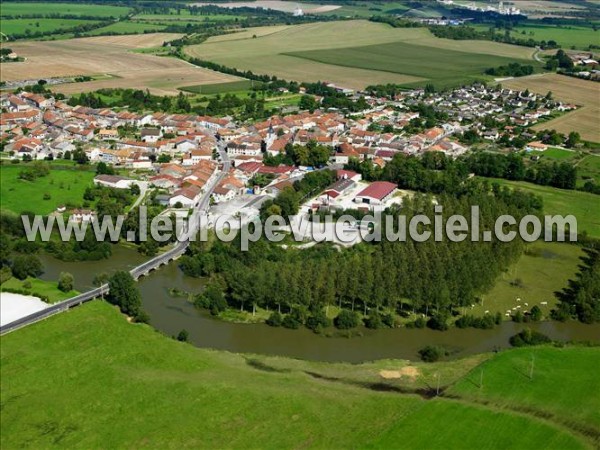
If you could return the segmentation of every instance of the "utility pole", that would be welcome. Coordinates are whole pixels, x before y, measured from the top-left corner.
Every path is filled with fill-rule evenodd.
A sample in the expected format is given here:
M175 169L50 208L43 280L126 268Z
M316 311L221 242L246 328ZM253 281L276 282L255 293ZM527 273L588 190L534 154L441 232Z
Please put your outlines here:
M437 379L437 385L436 392L436 396L439 396L440 382L440 376L439 371L436 375Z
M482 388L483 386L483 369L481 369L480 376L480 380L479 387Z
M534 367L535 359L535 355L536 354L532 353L532 357L531 361L529 377L531 381L533 378Z

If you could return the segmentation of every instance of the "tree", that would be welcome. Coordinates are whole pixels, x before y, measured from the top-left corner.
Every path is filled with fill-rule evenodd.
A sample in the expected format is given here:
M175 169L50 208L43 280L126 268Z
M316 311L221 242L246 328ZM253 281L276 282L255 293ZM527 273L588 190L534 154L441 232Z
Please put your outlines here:
M358 315L354 312L346 309L342 309L334 321L336 328L341 329L348 329L355 328L359 323Z
M109 166L104 162L99 162L96 169L96 173L99 175L105 174L108 175L114 175L115 173L113 167Z
M59 276L58 285L58 289L63 292L69 292L73 290L74 284L74 279L73 275L67 272L61 272Z
M157 162L162 164L164 163L168 163L171 161L171 157L170 155L166 153L161 153L163 154L160 154L157 160Z
M129 315L127 316L135 317L140 313L141 307L141 295L135 281L129 272L123 271L116 271L110 278L108 283L110 291L109 293L108 300L113 304L118 306L123 313Z
M42 264L40 260L37 256L33 255L21 255L14 258L12 268L13 275L20 280L24 280L28 277L37 277L43 273Z
M422 360L426 362L436 362L441 358L446 355L446 351L442 348L438 346L434 346L428 345L420 350L418 352Z
M566 147L571 148L575 147L580 143L581 139L580 134L574 131L569 133L566 143Z
M178 334L176 339L181 342L188 342L189 337L189 333L186 329L182 329Z

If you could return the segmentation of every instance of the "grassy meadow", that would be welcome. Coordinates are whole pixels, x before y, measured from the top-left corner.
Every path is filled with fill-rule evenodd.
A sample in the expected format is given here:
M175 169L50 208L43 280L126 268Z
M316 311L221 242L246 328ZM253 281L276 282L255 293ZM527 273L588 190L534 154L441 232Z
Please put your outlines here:
M47 214L53 211L60 205L81 205L83 201L83 194L86 188L92 184L96 172L77 170L51 170L49 175L30 181L19 179L19 172L27 167L24 165L9 165L3 164L0 168L0 176L2 180L0 187L0 192L2 200L2 208L17 213L29 211L39 214ZM45 193L50 194L50 199L44 200Z
M600 390L600 380L592 375L596 370L598 348L567 348L537 347L500 353L485 362L451 387L448 393L477 401L489 401L513 410L542 412L551 420L582 429L595 429L596 435L600 432L600 398L597 394ZM479 387L481 371L483 369L483 386ZM533 375L530 379L532 358L534 358Z
M600 31L594 31L592 27L565 25L526 24L514 27L511 31L511 36L516 38L527 39L531 38L537 41L545 41L554 40L563 48L567 49L571 48L582 49L587 49L590 44L597 45L600 40ZM486 25L475 25L474 27L480 30L486 30L490 27ZM497 33L504 33L504 29L496 30Z
M201 85L185 86L179 88L180 90L202 95L207 95L246 91L251 89L254 85L258 86L260 83L249 80L241 80L239 81L234 81L230 82Z
M127 14L130 9L126 7L98 4L70 3L42 2L3 2L1 9L1 16L10 16L34 14L50 14L73 15L107 17L118 17Z
M95 36L107 33L126 34L134 34L154 31L161 32L166 26L161 24L126 21L120 21L101 28L98 28L86 33L86 36Z
M36 32L46 32L57 31L73 28L80 25L96 24L99 21L88 20L53 18L41 18L39 19L2 19L0 22L0 31L6 35L35 33Z
M494 287L485 294L483 304L478 304L472 309L467 309L468 313L482 316L487 310L492 314L499 312L507 319L504 315L507 310L520 306L523 311L528 311L536 304L542 311L546 318L556 303L555 292L561 290L568 285L568 281L574 278L578 270L578 266L581 262L579 257L584 254L579 246L562 243L540 241L529 245L526 251L517 262L498 278ZM521 298L521 302L516 302L517 298ZM544 301L548 305L541 305Z
M74 290L68 292L64 292L58 289L58 281L55 282L45 281L38 278L33 278L29 277L25 280L20 280L13 277L6 281L0 286L0 290L7 289L14 289L28 291L28 294L36 296L41 295L47 297L49 303L55 303L75 296L79 293ZM28 282L32 287L26 287Z
M202 44L186 47L185 52L190 55L240 69L251 70L256 73L273 74L284 79L303 81L329 81L344 86L359 89L371 84L390 83L406 84L423 83L431 79L445 79L452 83L478 76L488 67L505 64L509 61L519 61L537 65L531 58L534 49L484 41L458 41L436 38L425 28L393 28L385 24L358 20L340 22L314 23L291 26L261 27L223 36L212 37Z
M265 448L314 447L339 448L391 447L418 448L536 448L573 449L593 447L593 438L561 422L567 416L588 427L595 427L599 400L591 395L598 382L589 362L598 358L598 348L538 349L538 369L533 380L520 384L515 371L532 350L516 350L494 355L480 355L456 362L431 364L388 361L358 365L315 363L277 357L243 355L200 349L165 337L147 325L131 324L113 307L102 301L96 301L2 337L0 362L2 414L0 441L3 448L30 447L112 448L137 447L190 447L231 448L258 445ZM429 400L407 392L436 373L443 375L442 390L449 380L455 381L451 399L443 395ZM485 389L475 390L469 383L483 360L486 368ZM382 369L396 369L402 379L385 379ZM516 386L506 397L499 395L505 382ZM534 404L534 414L518 408ZM551 417L540 420L537 409ZM556 385L569 386L557 395ZM386 386L397 391L384 392ZM561 400L552 404L555 395Z
M600 238L600 216L598 213L598 196L585 192L573 190L565 190L547 186L543 186L525 182L494 179L495 182L535 194L542 197L544 204L544 214L563 215L573 214L577 219L578 229L578 233L587 232L590 237Z

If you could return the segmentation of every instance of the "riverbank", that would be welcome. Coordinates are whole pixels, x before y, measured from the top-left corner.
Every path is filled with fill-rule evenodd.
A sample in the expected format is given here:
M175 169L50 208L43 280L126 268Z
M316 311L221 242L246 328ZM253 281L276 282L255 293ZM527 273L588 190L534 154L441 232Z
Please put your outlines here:
M48 307L50 305L37 297L7 292L0 292L0 325L3 326L21 318L42 310Z
M581 347L540 347L479 355L450 362L429 364L387 359L361 365L318 363L287 358L206 350L175 341L142 324L131 324L107 302L95 301L0 338L2 420L0 426L1 448L62 446L86 448L101 447L175 447L232 448L255 446L272 448L311 447L394 447L400 443L407 448L593 448L600 422L599 382L594 372L600 349ZM532 351L536 356L533 377L528 376Z

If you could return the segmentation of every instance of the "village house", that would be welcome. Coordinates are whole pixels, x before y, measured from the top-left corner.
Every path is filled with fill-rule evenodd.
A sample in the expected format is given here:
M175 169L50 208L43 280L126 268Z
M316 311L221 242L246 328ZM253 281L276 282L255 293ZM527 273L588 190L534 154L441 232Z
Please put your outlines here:
M128 178L120 176L112 175L106 175L97 175L94 179L94 184L107 187L118 189L129 189L134 183L135 185L135 180Z

